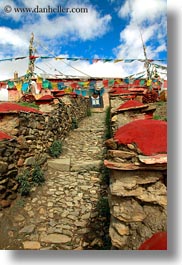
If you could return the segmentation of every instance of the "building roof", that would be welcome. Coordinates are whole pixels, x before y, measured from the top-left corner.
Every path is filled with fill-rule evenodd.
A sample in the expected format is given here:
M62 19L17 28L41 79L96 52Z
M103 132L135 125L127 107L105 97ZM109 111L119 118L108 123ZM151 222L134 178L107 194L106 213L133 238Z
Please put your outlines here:
M4 102L6 103L0 103L0 113L15 113L24 112L29 113L27 112L34 113L42 114L42 112L34 108L23 106L22 106L18 104L9 102Z
M11 139L13 138L9 135L1 131L0 132L0 141L1 141L5 139Z
M136 100L129 100L119 106L117 109L118 110L132 109L138 107L143 107L144 105L144 104Z
M40 98L35 101L52 101L54 98L54 96L50 95L45 95Z

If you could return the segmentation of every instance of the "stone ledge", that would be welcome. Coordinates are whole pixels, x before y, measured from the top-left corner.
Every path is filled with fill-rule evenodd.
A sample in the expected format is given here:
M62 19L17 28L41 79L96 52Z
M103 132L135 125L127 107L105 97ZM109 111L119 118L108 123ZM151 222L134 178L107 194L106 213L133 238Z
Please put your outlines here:
M90 170L96 171L100 171L101 166L103 165L103 161L101 160L92 160L88 161L84 161L80 162L80 160L78 163L71 165L71 171L76 171L78 172L87 170L85 171L92 171Z
M56 170L65 172L70 171L70 166L71 162L70 158L60 158L56 159L48 160L48 167L52 168Z

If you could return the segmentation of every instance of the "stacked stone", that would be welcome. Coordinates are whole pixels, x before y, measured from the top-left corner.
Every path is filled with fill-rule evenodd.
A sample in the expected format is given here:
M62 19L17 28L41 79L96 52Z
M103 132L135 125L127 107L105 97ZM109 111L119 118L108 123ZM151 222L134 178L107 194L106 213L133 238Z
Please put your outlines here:
M105 112L94 113L80 122L78 128L69 132L63 142L63 150L61 156L56 159L48 159L48 169L45 174L46 182L40 187L35 187L30 196L23 198L19 198L13 203L11 207L0 213L0 226L3 227L6 222L6 228L1 234L0 249L23 249L60 250L75 250L110 249L110 241L108 236L109 214L107 217L105 213L108 208L106 203L102 203L107 201L107 185L104 180L103 157L105 153L104 137L105 127Z
M127 123L119 128L114 135L114 138L106 140L106 145L108 149L107 153L107 157L104 163L106 167L110 169L109 203L111 216L110 227L110 233L113 249L130 250L138 249L141 244L155 233L159 231L166 231L167 209L167 183L166 179L167 173L167 142L166 135L167 127L165 122L161 121L156 121L152 120L139 120Z
M111 125L113 133L115 133L117 129L121 126L125 125L127 123L131 122L135 120L144 119L152 119L153 115L153 111L154 112L156 108L151 106L148 104L144 104L140 102L137 100L128 100L121 104L119 107L115 108L112 109L111 118Z
M16 198L17 194L18 184L16 178L16 176L18 172L17 168L14 163L15 159L15 150L14 148L16 144L15 140L8 141L10 140L3 140L5 141L0 141L0 207L6 207L10 206L11 202Z
M81 98L70 99L71 104L67 105L63 102L61 102L57 105L54 108L50 113L33 112L23 112L19 111L14 113L7 113L2 115L1 126L1 130L9 135L11 139L1 139L0 144L0 206L2 207L9 206L12 198L17 197L14 195L16 192L18 187L15 179L19 172L24 172L25 168L30 170L36 164L42 167L44 171L47 167L48 150L54 140L63 140L72 128L73 119L78 122L87 115L89 104L88 100L80 97Z

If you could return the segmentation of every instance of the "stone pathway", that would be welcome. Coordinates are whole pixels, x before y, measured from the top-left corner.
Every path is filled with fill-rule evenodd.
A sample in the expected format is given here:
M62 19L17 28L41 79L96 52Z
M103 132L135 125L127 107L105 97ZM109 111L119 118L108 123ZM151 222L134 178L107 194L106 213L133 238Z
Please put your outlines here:
M103 157L105 152L104 141L104 132L105 112L101 113L94 113L80 122L79 128L69 133L63 144L63 152L59 159L50 159L48 162L49 167L46 173L46 183L41 187L36 187L28 198L19 197L10 208L0 212L1 226L1 230L0 249L49 249L68 250L99 249L106 248L104 239L107 239L107 234L106 217L101 216L98 207L98 201L107 194L107 185L102 183L103 165Z

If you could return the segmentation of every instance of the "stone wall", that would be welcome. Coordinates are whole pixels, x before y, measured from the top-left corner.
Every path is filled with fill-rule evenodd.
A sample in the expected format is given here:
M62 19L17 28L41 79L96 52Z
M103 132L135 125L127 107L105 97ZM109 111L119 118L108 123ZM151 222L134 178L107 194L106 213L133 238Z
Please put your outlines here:
M65 104L62 100L59 104L55 105L53 110L42 114L38 113L31 113L21 112L5 114L1 114L0 126L2 131L9 134L12 138L11 140L1 140L0 143L0 206L3 207L10 205L12 199L15 199L18 185L16 178L19 172L22 172L26 169L31 169L36 164L40 165L44 169L46 168L48 155L48 150L54 140L63 140L69 131L73 129L73 123L78 122L87 115L89 106L88 100L79 96L78 98L70 98L69 104Z
M111 219L110 224L110 234L113 247L117 249L135 250L147 239L152 236L155 232L168 230L166 222L167 218L167 205L166 184L166 177L165 172L148 170L125 171L111 170L110 175L110 184L109 195Z
M160 154L152 156L142 154L136 145L132 143L128 144L120 144L112 138L106 141L106 145L108 149L106 159L104 163L107 168L109 168L110 174L109 197L110 212L111 216L109 232L111 239L113 249L126 250L136 250L143 242L154 234L159 231L167 231L167 154ZM113 136L117 128L129 123L135 119L139 119L141 113L141 118L144 119L143 114L139 110L125 111L121 113L117 113L113 111L122 103L121 99L116 97L111 99L111 113Z

